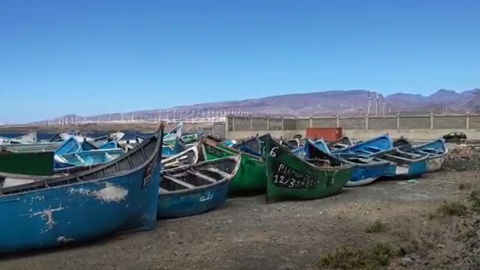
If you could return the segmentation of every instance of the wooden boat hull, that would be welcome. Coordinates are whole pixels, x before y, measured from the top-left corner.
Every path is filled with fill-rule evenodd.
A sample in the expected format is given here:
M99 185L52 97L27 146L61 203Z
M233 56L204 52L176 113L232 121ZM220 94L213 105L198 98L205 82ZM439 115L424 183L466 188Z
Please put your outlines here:
M332 153L340 153L365 151L374 152L391 149L393 148L393 144L390 138L387 134L385 134L376 137L356 144L342 149L339 149L335 150L331 149Z
M443 153L445 154L437 154L439 155L429 154L429 155L426 162L427 164L426 171L429 172L433 172L441 170L444 163L447 157L447 153Z
M239 161L240 157L234 158L226 158L213 160L190 166L186 166L164 171L163 176L163 181L159 190L159 198L157 214L157 218L161 219L170 218L177 218L195 215L211 211L224 205L228 196L229 180L237 173L239 166ZM200 178L196 179L203 182L201 186L188 189L176 182L176 174L182 174L191 168L200 167L204 166L209 163L222 162L221 160L229 160L233 161L232 174L227 176L226 173L220 171L220 173L216 170L212 172L223 179L213 183ZM166 191L162 187L173 184L183 189L170 192ZM188 185L188 183L182 182Z
M79 166L87 166L99 164L103 164L111 161L125 154L124 150L116 148L118 149L101 149L71 153L60 156L56 155L55 158L57 168L65 168Z
M337 150L346 148L351 146L354 145L350 138L345 136L338 140L331 142L330 142L325 146L332 150Z
M424 144L419 145L415 145L412 149L414 153L417 153L423 155L428 155L427 164L427 172L432 172L436 171L441 170L444 163L448 155L448 149L443 138L438 139Z
M267 203L291 199L299 200L314 199L318 199L339 193L352 176L352 166L349 165L336 167L319 167L309 163L296 156L271 138L267 137L265 141L266 170L267 172Z
M96 145L88 141L83 141L81 144L81 150L84 151L88 151L95 150L99 149Z
M428 156L423 156L416 155L409 153L403 152L399 150L396 150L389 153L383 153L375 154L375 156L381 159L385 160L390 161L390 165L385 173L382 178L399 179L409 179L414 178L421 177L421 175L427 171L427 162Z
M74 176L62 177L29 177L36 182L26 185L0 189L0 210L5 224L15 224L7 230L0 230L0 252L8 252L57 246L70 242L81 242L93 240L120 231L135 231L152 229L156 227L156 218L161 168L160 164L161 154L160 150L161 138L156 141L149 141L130 156L123 158L121 164L117 161L102 165L90 171L84 171ZM136 166L129 170L126 166ZM2 174L3 178L12 176ZM147 150L151 153L145 156Z
M381 177L385 174L389 167L389 162L373 163L374 164L363 165L355 164L353 171L352 176L345 186L350 187L367 185L372 183Z
M336 166L346 164L353 166L352 172L352 176L346 184L347 187L361 186L370 184L382 176L388 168L390 163L385 161L382 161L366 157L362 157L354 154L338 154L337 156L330 154L328 148L323 140L319 140L315 142L308 140L307 141L305 148L307 158L318 158L327 159Z
M251 138L240 142L233 145L231 147L240 151L242 151L250 154L256 156L260 156L262 155L262 151L264 147L264 140L266 139L267 135L257 136L259 135L256 136Z
M374 158L369 158L368 156L346 155L339 155L338 158L346 163L354 166L353 169L352 176L348 182L347 181L346 187L354 187L367 185L373 183L384 175L390 166L390 162L381 160Z
M155 223L150 221L151 216L156 214L156 204L152 207L152 203L158 201L151 196L158 197L158 189L154 186L159 183L160 176L158 172L154 173L148 187L142 189L138 181L133 182L128 179L132 177L141 179L142 173L138 172L118 177L113 184L107 180L58 188L46 191L41 191L21 196L21 199L14 204L11 203L11 195L0 199L0 209L3 214L3 220L15 225L8 230L0 231L0 252L8 252L29 249L34 249L55 246L69 242L81 242L93 240L119 230L138 230L153 229ZM19 209L29 210L19 214ZM51 201L48 205L40 202Z
M170 169L175 168L181 166L196 164L199 160L199 151L197 146L195 145L173 156L169 157L166 158L162 160L162 165L164 169Z
M175 195L164 195L160 193L159 201L157 211L157 218L160 219L185 217L199 214L207 212L223 206L228 196L228 180L213 188L198 190L192 190L189 194Z
M100 146L99 149L118 149L118 145L117 141L110 141L108 142L107 142Z
M423 144L417 145L412 145L407 139L402 137L402 138L396 140L394 143L401 151L418 155L423 156L427 156L427 165L426 172L432 172L437 171L441 169L446 158L448 154L448 149L443 138L440 138Z
M236 150L228 147L221 144L213 145L209 143L201 143L201 154L204 160L210 160L237 155L241 155L239 172L230 180L229 191L232 194L237 194L241 193L265 191L267 182L266 183L265 163L258 157L245 153L236 151Z
M165 159L166 158L176 155L174 145L167 145L169 146L164 145L162 148L162 155Z

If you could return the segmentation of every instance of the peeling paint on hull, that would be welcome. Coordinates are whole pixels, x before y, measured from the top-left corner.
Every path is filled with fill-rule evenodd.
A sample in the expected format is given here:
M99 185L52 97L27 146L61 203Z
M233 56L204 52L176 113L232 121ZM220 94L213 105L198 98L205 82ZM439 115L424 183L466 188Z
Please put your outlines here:
M56 246L71 242L86 242L119 231L135 231L152 229L156 227L156 217L158 201L158 188L160 184L160 174L161 166L157 166L153 172L150 182L142 189L143 169L130 171L113 177L42 189L0 196L0 211L2 215L2 223L9 227L0 231L0 252L8 252L42 248Z
M446 158L446 154L441 154L443 155L434 156L430 156L427 160L427 172L432 172L437 171L441 169Z

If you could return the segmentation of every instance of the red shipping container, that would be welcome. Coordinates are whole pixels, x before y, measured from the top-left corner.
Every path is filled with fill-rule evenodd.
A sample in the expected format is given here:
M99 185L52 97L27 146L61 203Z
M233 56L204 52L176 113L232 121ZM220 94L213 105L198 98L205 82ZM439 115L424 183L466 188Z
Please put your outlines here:
M343 129L339 127L340 128L320 128L316 127L318 128L307 128L306 131L306 137L313 140L315 139L319 139L323 138L324 141L329 142L335 141L343 137Z

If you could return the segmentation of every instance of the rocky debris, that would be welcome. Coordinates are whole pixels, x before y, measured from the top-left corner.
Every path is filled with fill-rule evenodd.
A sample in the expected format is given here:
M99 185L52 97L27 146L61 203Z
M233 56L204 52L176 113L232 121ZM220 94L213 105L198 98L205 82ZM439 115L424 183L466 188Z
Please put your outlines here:
M480 145L476 144L448 144L449 153L445 162L443 168L447 170L458 171L471 171L480 170Z
M407 266L405 267L411 266L415 264L415 262L412 258L408 257L404 257L400 259L400 262L402 266Z

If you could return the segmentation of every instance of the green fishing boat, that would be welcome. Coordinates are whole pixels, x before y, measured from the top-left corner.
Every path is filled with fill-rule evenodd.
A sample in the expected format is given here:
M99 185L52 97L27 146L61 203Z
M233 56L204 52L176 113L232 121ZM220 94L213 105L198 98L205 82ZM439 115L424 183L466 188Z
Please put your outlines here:
M54 152L21 152L17 153L13 152L0 152L0 172L17 174L46 176L54 174Z
M264 157L266 166L267 178L267 203L271 203L291 199L298 200L317 199L333 195L339 193L351 177L353 165L344 165L332 167L319 160L319 164L313 164L304 160L297 156L274 140L271 136L267 136L264 140L265 144Z
M265 191L266 187L266 181L265 164L261 158L237 150L223 145L214 139L207 136L199 145L201 153L200 157L204 160L211 160L224 157L239 155L241 155L240 167L235 176L230 180L229 191L232 194L237 194L241 193Z

